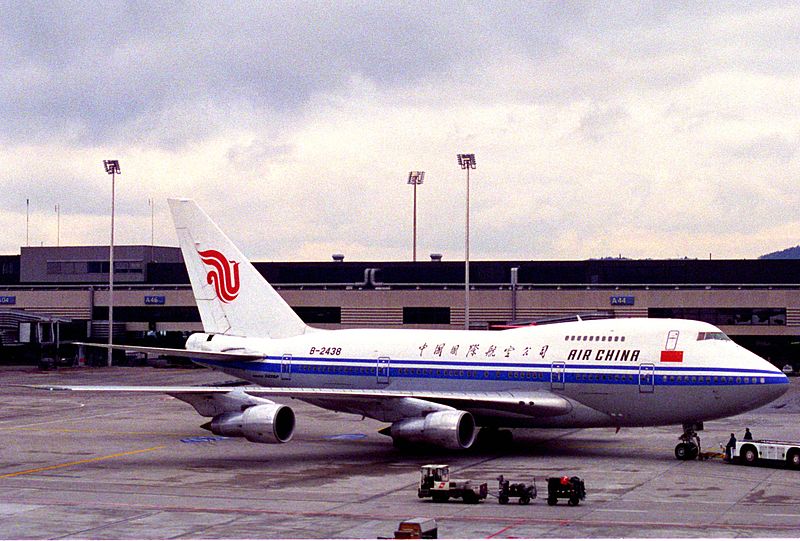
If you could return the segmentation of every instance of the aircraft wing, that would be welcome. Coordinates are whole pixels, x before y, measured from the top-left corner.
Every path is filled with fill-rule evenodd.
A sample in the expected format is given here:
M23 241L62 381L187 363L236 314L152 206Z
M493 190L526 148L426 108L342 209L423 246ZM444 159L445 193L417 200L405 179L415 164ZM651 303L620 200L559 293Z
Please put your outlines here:
M311 388L277 388L257 386L156 386L26 385L32 388L59 391L92 392L118 392L163 393L171 395L210 395L235 391L258 397L263 396L296 398L328 409L365 415L386 420L397 417L415 416L440 409L453 408L491 416L493 412L515 416L551 417L568 414L574 407L569 400L548 391L512 392L449 392ZM383 410L386 415L375 415L376 410Z
M197 350L188 350L184 349L140 346L122 345L111 345L112 349L138 352L152 354L197 359L208 360L220 362L244 362L262 360L265 356L259 353L242 349L231 349L219 352L212 352ZM75 345L102 348L109 348L108 344L89 343L79 342L71 342Z

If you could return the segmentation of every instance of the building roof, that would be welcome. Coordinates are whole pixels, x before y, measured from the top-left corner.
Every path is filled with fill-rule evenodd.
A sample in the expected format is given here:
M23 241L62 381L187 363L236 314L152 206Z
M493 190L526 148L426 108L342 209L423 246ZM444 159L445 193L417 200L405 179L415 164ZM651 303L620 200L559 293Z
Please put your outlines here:
M470 261L470 282L479 287L509 285L513 268L518 268L517 280L520 285L559 285L568 287L585 285L720 286L729 285L776 286L800 284L800 259L774 260L706 260L690 259L644 260L622 259L594 259L590 260L542 261ZM327 261L323 262L254 262L255 267L273 284L281 287L310 286L349 287L456 287L464 284L464 261L373 261L367 262ZM9 285L47 282L47 260L103 259L107 275L107 247L87 247L65 247L23 248L23 256L0 256L0 283ZM188 284L188 276L177 247L128 246L119 248L120 259L138 258L143 263L142 276L129 280L117 270L115 280L139 282L146 284ZM91 275L70 277L70 283L106 283L102 272ZM52 283L64 282L62 275L52 275Z

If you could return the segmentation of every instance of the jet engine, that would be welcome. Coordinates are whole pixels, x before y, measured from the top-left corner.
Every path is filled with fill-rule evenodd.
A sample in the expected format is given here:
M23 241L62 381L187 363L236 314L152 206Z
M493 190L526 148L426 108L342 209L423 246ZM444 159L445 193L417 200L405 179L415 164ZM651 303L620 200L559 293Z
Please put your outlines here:
M259 443L286 443L292 438L295 427L295 414L290 407L279 404L263 404L250 407L241 412L226 412L216 416L202 427L216 435L232 437L243 437L252 442Z
M432 412L424 417L410 418L395 422L386 432L396 441L400 443L411 442L425 443L451 449L466 449L472 445L476 437L476 426L473 416L468 412L456 410Z

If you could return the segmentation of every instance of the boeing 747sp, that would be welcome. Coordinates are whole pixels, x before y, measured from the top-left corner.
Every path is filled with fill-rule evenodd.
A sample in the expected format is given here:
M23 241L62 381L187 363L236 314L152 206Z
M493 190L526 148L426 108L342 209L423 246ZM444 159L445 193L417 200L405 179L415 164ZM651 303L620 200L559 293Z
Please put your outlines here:
M689 320L637 318L577 321L496 331L377 329L320 330L306 325L227 237L192 200L169 200L185 263L205 331L190 336L184 349L114 346L122 349L180 356L253 383L243 387L176 387L50 386L46 388L76 391L146 391L167 393L192 405L200 415L211 418L204 426L216 435L239 437L258 443L286 443L292 438L296 423L292 408L266 398L293 397L323 408L366 416L389 424L382 432L399 445L422 443L453 449L470 448L479 434L517 427L559 428L682 425L683 432L674 454L684 460L698 455L697 433L704 421L732 416L769 403L788 390L788 377L768 362L734 343L719 329L707 323Z

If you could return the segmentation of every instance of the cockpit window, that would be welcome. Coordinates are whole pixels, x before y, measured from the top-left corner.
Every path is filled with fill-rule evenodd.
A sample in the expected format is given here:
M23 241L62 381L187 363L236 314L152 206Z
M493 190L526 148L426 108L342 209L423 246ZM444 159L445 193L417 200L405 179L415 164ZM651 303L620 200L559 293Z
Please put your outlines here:
M730 341L731 339L723 332L700 332L699 331L697 341L708 340L717 340Z

